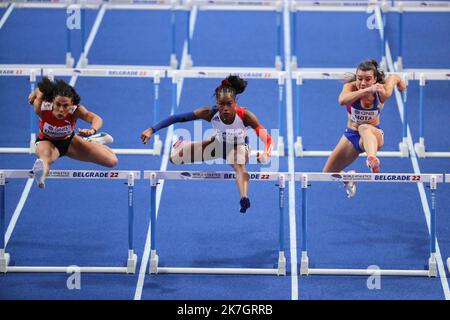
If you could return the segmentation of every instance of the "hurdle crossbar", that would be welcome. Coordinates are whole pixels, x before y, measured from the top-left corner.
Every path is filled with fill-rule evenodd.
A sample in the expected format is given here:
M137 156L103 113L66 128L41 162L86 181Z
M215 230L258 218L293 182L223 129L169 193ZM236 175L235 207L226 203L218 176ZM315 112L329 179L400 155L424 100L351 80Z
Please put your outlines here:
M381 4L381 8L386 12L424 12L422 13L431 12L450 12L450 1L395 1L393 4L388 1L383 1Z
M57 272L68 273L74 272L91 273L122 273L131 274L135 273L137 262L137 255L135 254L133 241L134 235L133 225L134 223L134 188L135 180L140 179L141 174L140 171L111 171L89 170L50 170L48 177L50 179L88 179L117 180L127 180L128 190L128 250L126 267L88 267L84 266L80 267L72 265L73 266L10 266L11 259L10 254L6 252L5 225L6 200L5 197L5 186L8 179L26 179L33 178L33 173L28 170L6 170L0 169L0 273L16 272L37 273L53 273Z
M59 0L61 1L55 0L41 1L37 0L33 1L23 0L14 0L15 6L16 8L33 9L64 9L70 6L77 6L82 8L91 9L97 9L103 2L98 0L94 1L87 0L85 1L81 1L78 3L73 3L73 1L67 0Z
M138 66L104 66L100 68L71 68L49 69L43 69L42 74L51 78L58 76L69 76L96 77L141 78L148 78L153 79L154 85L154 121L157 121L159 117L159 95L160 79L166 76L166 70L160 70L152 67ZM153 148L149 149L135 149L113 148L113 151L118 154L127 155L161 155L162 151L162 141L159 135L153 135Z
M325 69L317 68L301 68L292 72L292 77L296 82L296 88L295 92L296 98L295 102L296 108L296 133L297 137L294 145L295 155L298 157L326 157L330 155L332 151L326 151L304 150L303 143L301 120L301 91L300 89L305 80L342 80L354 74L355 70L350 68L329 68ZM399 151L381 151L377 153L377 156L382 157L408 157L409 153L406 132L407 120L403 121L402 132L402 140L399 144ZM395 74L401 77L406 81L414 78L414 72L395 72L385 73L389 75ZM404 113L406 118L406 92L403 95L404 103ZM367 155L363 153L359 155L363 157Z
M280 157L285 155L285 145L283 135L284 111L283 105L284 101L283 96L287 74L285 71L279 71L272 68L236 68L232 67L228 68L206 67L194 67L184 70L167 70L167 77L172 78L172 90L173 104L175 111L177 108L176 98L177 84L180 80L185 78L198 79L222 79L232 74L248 79L268 79L277 80L278 86L278 126L280 133L276 146L271 154L273 156ZM256 156L259 151L257 150L251 150L251 156Z
M450 69L410 69L410 71L414 72L414 79L419 81L419 141L414 144L414 147L417 155L421 158L431 157L444 158L450 158L450 151L448 152L426 151L424 132L425 130L424 120L425 98L425 88L427 80L434 81L450 81Z
M445 182L443 174L422 174L400 173L389 173L377 174L369 173L365 174L361 173L355 173L351 174L343 173L312 173L295 173L295 180L301 182L302 194L302 217L301 221L302 235L302 250L300 272L301 275L360 275L365 276L374 274L388 276L414 276L437 277L436 247L436 193L437 183ZM421 270L369 269L340 269L334 268L326 269L309 267L308 246L307 240L308 236L307 219L307 191L310 182L366 182L407 183L430 183L431 196L430 233L430 256L428 260L428 270Z
M201 274L243 274L248 275L252 274L259 275L286 275L286 263L284 243L284 205L285 203L284 194L286 183L291 177L290 173L270 172L249 172L249 180L278 182L279 194L279 247L277 268L202 268L180 267L159 267L159 258L156 248L156 188L159 180L222 180L235 181L235 172L229 172L221 171L217 172L195 171L144 171L144 179L150 180L151 192L151 209L150 220L151 234L149 274L168 273Z
M96 9L103 4L110 10L189 10L196 5L200 10L243 11L268 11L279 10L282 5L282 0L190 0L185 1L179 0L152 0L130 1L116 1L108 3L100 0L94 0L80 1L76 3L72 1L18 1L14 1L17 8L45 8L62 9L71 6L76 6L87 9Z
M298 1L291 1L290 10L293 12L299 11L310 12L367 12L367 10L376 6L377 2L376 0L362 1L302 1L304 0Z
M309 1L297 0L291 2L290 11L321 12L325 11L330 12L367 12L377 6L379 6L385 12L450 12L450 1L393 1L388 0L382 1L373 0L365 1L329 1L325 0L319 1Z
M205 10L211 11L215 10L220 11L281 11L283 3L281 0L221 0L191 0L193 6L197 6L199 10Z
M450 183L450 174L445 174L445 181L446 183Z

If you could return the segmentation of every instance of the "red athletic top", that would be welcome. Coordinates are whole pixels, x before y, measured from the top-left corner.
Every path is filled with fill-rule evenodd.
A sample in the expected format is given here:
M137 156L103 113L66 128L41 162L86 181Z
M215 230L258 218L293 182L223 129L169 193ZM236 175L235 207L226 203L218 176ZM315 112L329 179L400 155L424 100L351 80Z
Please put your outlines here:
M62 140L66 138L71 135L74 130L75 125L76 121L74 118L73 114L78 107L74 105L72 109L64 119L59 119L54 116L52 111L53 109L53 104L49 102L43 102L41 105L41 109L39 137L40 139L45 138L56 140Z

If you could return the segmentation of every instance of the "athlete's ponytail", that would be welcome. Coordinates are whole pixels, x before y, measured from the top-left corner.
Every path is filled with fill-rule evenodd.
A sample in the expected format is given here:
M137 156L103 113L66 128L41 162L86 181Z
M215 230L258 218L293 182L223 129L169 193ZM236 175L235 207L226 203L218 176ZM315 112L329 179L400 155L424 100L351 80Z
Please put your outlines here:
M247 81L243 79L236 75L229 75L228 77L221 81L220 85L215 89L215 93L214 94L216 98L223 94L228 93L232 95L234 99L238 93L239 94L245 91L247 85Z
M73 105L79 105L80 101L80 97L74 88L68 84L63 80L57 80L53 82L48 77L44 77L38 84L38 88L43 94L43 100L51 103L56 96L61 96L71 98Z
M385 82L385 76L384 71L379 68L378 63L376 60L372 59L361 62L358 66L356 70L367 71L373 71L377 83L384 84ZM356 81L356 74L349 73L351 74L349 76L345 76L344 81L346 83L352 82Z

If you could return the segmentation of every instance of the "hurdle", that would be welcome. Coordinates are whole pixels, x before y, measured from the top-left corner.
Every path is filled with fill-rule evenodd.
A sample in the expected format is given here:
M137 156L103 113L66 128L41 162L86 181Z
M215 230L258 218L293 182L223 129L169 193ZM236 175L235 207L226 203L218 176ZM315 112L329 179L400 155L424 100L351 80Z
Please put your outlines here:
M36 77L41 74L41 68L34 67L30 68L16 67L9 65L0 65L0 76L23 77L28 77L30 84L30 93L35 91L36 86ZM27 106L30 110L29 124L30 128L30 139L28 147L0 147L0 153L35 153L35 146L37 125L36 116L34 110L32 106L29 105ZM24 101L26 101L26 97L24 97Z
M283 106L284 100L283 98L284 94L285 81L287 76L286 72L282 71L275 71L272 69L250 68L235 68L195 67L183 70L167 70L167 77L172 79L172 105L173 110L177 110L177 85L183 78L200 79L221 79L225 78L231 74L239 76L246 79L277 80L278 88L278 128L280 132L277 140L277 144L274 149L271 155L276 157L285 156L285 146L283 137L284 125L284 110ZM252 150L251 155L256 156L258 150Z
M286 275L286 263L284 243L284 226L285 182L290 179L290 175L286 173L262 172L249 172L250 180L254 181L269 182L276 182L279 189L279 247L277 267L272 269L266 268L203 268L181 267L159 267L159 256L157 255L156 244L157 221L156 218L156 190L159 180L181 180L185 181L212 180L222 180L235 181L235 172L217 172L195 171L144 171L144 179L150 180L151 192L151 210L150 214L151 234L151 245L149 269L149 274L206 274L263 275Z
M28 170L6 170L0 169L0 267L0 273L16 272L19 273L69 273L75 270L84 273L122 273L131 274L135 273L137 262L137 256L134 251L133 239L134 235L133 227L134 221L134 188L135 180L140 179L140 171L112 171L78 170L50 170L47 179L80 179L123 180L127 180L128 192L128 249L126 267L78 267L70 266L66 267L56 266L10 266L11 259L10 254L6 252L5 225L5 214L6 210L5 187L8 179L26 179L33 178L33 174Z
M155 122L159 117L159 113L160 105L159 101L160 79L165 76L165 70L156 70L152 68L145 68L128 66L127 68L99 68L95 69L85 68L73 68L37 69L21 68L17 69L7 68L0 64L0 76L28 76L30 79L31 92L35 91L36 83L36 75L48 76L52 81L55 76L66 77L78 76L91 77L112 77L135 78L145 78L152 79L154 84L154 97L153 108ZM35 153L36 132L37 128L36 121L37 117L32 106L29 106L30 110L30 141L29 148L0 148L0 153ZM112 149L116 154L131 155L161 155L162 149L162 142L159 135L154 135L153 149Z
M152 66L156 69L171 68L176 69L178 64L176 56L175 37L176 24L175 15L175 11L184 10L189 6L182 0L151 0L129 1L121 1L87 0L78 1L60 0L27 0L17 1L13 2L13 8L44 9L66 9L66 14L79 14L80 44L83 49L80 59L80 67L84 67L97 68L102 66L96 65L90 65L84 50L86 42L86 10L128 10L171 11L171 47L170 62L168 66ZM74 67L74 59L72 53L72 30L77 29L74 27L69 27L69 22L67 22L66 31L66 65L46 65L45 67L51 68L58 67L60 68L65 67L69 68ZM125 66L105 66L104 67L112 68L117 67L127 67ZM145 66L135 66L139 68Z
M359 1L361 0L350 1L318 0L320 1L291 0L289 7L292 23L293 25L291 35L292 52L290 64L293 71L298 67L296 46L297 36L296 30L297 28L297 13L300 12L358 12L372 13L379 5L379 0L373 0ZM381 66L385 66L384 46L383 41L380 48L381 52Z
M153 106L154 110L154 120L158 122L160 105L159 101L160 79L165 76L165 70L157 70L150 68L128 66L127 68L115 67L117 68L84 68L72 69L68 68L60 69L43 69L43 76L47 76L51 79L56 76L71 76L94 77L110 77L133 78L148 78L153 80L154 86L154 101ZM161 155L162 149L162 142L159 135L154 135L154 143L152 149L112 149L116 154L131 155Z
M301 275L340 275L369 276L375 273L381 276L400 276L433 277L437 277L436 246L436 195L437 183L443 183L443 174L422 174L400 173L372 174L374 173L362 174L320 173L295 173L295 180L301 182L302 196L302 220L301 224L302 232L302 245L301 266L300 271ZM430 246L430 256L428 262L428 270L393 270L383 269L379 270L361 269L331 269L309 268L308 245L307 240L308 236L307 221L307 192L310 182L351 182L349 181L375 183L429 183L431 192L431 209Z
M398 72L403 70L403 51L404 21L404 12L410 12L419 13L417 12L427 13L436 12L434 13L443 12L450 12L450 1L382 1L380 6L383 13L396 12L398 13L398 33L397 37L398 45L398 52L397 59L395 63L395 68Z
M178 65L178 60L176 54L176 17L175 15L177 11L183 11L188 9L191 10L189 4L185 3L187 1L177 0L144 0L140 1L120 1L114 2L96 1L99 5L103 5L106 10L134 10L157 11L170 11L171 45L170 61L168 66L133 66L137 68L152 68L156 70L167 69L176 69ZM83 62L82 67L97 68L109 68L122 67L127 68L130 66L106 65L96 65L90 64L86 58Z
M193 65L193 61L191 53L191 41L190 36L191 28L189 22L192 9L195 7L200 11L244 11L269 12L271 11L276 12L276 46L275 65L274 69L280 71L283 66L281 58L281 26L283 2L282 0L187 0L182 2L185 4L184 9L187 13L187 29L186 33L187 49L187 59L186 68L190 69Z
M16 0L11 2L15 9L19 9L23 8L28 9L66 9L67 13L71 10L78 9L79 11L82 7L91 8L96 8L96 6L92 4L86 3L90 1L85 1L84 5L78 4L72 4L71 1L66 1L62 0L58 1L38 1ZM68 27L66 27L66 51L65 64L53 64L39 65L39 67L47 67L51 68L58 67L60 68L65 67L72 67L74 64L74 60L71 54L71 35L70 31ZM19 65L12 65L9 67L28 68L32 68L38 65L24 64ZM81 16L80 14L81 23L84 27L85 21L85 15L83 10L81 10ZM84 43L85 35L83 29L81 36L81 40L82 48L84 47Z
M295 125L296 123L296 141L294 144L295 155L298 157L326 157L330 155L332 151L316 151L304 150L303 143L301 120L302 115L301 102L301 87L305 80L343 80L350 75L354 74L355 69L345 68L328 68L324 69L314 68L301 68L292 72L292 78L296 80L296 88L295 92L296 98L295 102L296 112ZM406 89L403 93L403 104L404 120L402 126L402 140L399 144L399 151L381 151L377 153L377 156L384 157L409 157L409 152L407 142L407 109L406 107L407 93ZM414 72L400 72L398 73L386 73L387 77L389 75L396 74L403 78L403 79L407 84L410 79L414 79ZM366 156L366 153L361 153L360 156Z
M438 70L440 69L427 69L429 70L421 69L408 69L414 71L415 76L414 80L419 80L419 141L414 144L414 148L418 157L423 158L430 158L434 157L441 158L450 158L450 151L446 152L438 152L426 151L424 132L424 127L425 91L426 81L450 81L450 69L446 70L444 69Z

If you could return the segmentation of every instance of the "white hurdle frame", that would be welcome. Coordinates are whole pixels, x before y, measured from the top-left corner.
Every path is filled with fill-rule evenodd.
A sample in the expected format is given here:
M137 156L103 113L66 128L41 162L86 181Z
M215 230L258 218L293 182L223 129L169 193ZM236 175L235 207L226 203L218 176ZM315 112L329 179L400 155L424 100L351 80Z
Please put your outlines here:
M170 59L170 65L166 66L152 66L153 68L158 69L171 68L175 69L178 64L175 49L175 10L185 10L190 6L183 4L181 0L155 0L134 2L132 1L124 1L116 3L99 0L83 0L79 1L63 0L32 1L11 1L17 9L23 8L34 9L55 9L80 10L81 16L81 48L83 48L80 59L80 66L92 68L103 67L127 67L118 65L111 66L89 65L88 59L84 51L86 38L85 13L86 10L100 10L103 6L105 10L147 10L151 11L166 10L171 12L171 38L172 45ZM72 55L71 34L71 30L66 27L66 65L47 65L44 67L53 68L74 67L75 60Z
M275 60L275 70L282 70L281 49L281 27L283 0L164 0L124 1L115 3L98 0L87 0L74 2L67 0L57 0L55 1L14 1L16 8L72 9L76 8L81 10L81 44L83 49L85 42L85 9L99 9L103 6L105 10L164 10L171 11L171 39L172 45L170 59L170 65L166 68L176 69L178 64L175 47L175 28L176 30L175 15L175 11L184 11L188 14L186 35L187 47L187 68L192 67L193 63L191 55L191 49L189 17L194 7L201 11L271 11L276 12L277 46ZM67 29L66 36L67 40L66 61L66 67L72 67L74 62L71 52L71 33ZM87 58L83 51L81 59L81 67L99 67L96 65L89 65ZM164 66L154 66L159 69L166 67Z
M74 76L89 77L101 77L112 78L116 77L125 78L148 78L153 79L154 85L154 104L153 108L154 114L154 121L158 121L159 115L159 93L160 79L165 77L166 70L158 70L151 67L129 66L123 67L119 66L114 68L81 68L43 69L43 76L47 76L51 79L56 76L65 76L70 77ZM116 154L129 155L161 155L162 149L162 141L158 135L153 135L153 148L149 149L131 149L113 148L113 150Z
M354 73L356 69L344 68L301 68L292 72L292 78L296 80L296 88L295 92L296 98L295 102L296 106L296 117L295 121L296 125L296 133L297 137L294 145L295 155L298 157L326 157L330 155L332 151L305 151L303 147L302 128L301 124L300 89L304 80L342 80L346 77ZM407 143L407 122L406 113L407 115L406 100L407 95L406 91L403 93L404 119L402 126L402 141L399 142L399 151L381 151L377 152L377 156L384 157L409 157L409 151ZM395 73L387 73L385 75L396 74L404 79L407 84L409 80L414 79L414 73L410 72L399 72ZM366 152L360 154L360 156L366 156Z
M404 17L404 13L409 12L414 12L429 13L433 12L437 13L441 12L450 12L450 1L389 1L383 0L380 4L380 8L383 15L386 16L386 13L395 12L398 14L398 53L396 62L394 64L396 70L399 71L403 70L403 50L404 22L403 24ZM385 26L384 30L386 30L387 18L385 21Z
M277 268L270 269L268 268L203 268L181 267L159 267L159 259L156 248L156 227L157 223L156 216L156 189L159 180L222 180L235 181L235 172L214 172L192 171L144 171L144 179L149 179L151 188L151 213L150 217L151 231L151 245L149 269L150 274L174 273L179 274L208 274L273 275L286 275L286 263L284 243L284 194L286 182L290 179L290 173L260 172L249 172L250 180L270 182L278 182L279 192L279 251Z
M284 139L282 135L284 126L283 125L285 120L283 108L284 108L284 91L287 74L283 71L274 71L274 69L248 68L235 68L198 67L194 67L184 70L167 70L167 77L172 78L172 96L173 110L177 111L177 85L182 78L201 79L223 79L231 74L236 75L246 79L260 79L258 80L273 79L278 81L278 124L279 134L277 144L271 154L273 156L280 157L285 155L285 146ZM251 150L251 156L256 156L259 151L257 150Z
M312 1L304 0L292 0L290 3L290 9L294 26L292 34L293 52L290 64L293 70L297 68L297 55L295 50L296 36L295 27L297 23L296 12L365 12L369 14L377 10L384 19L387 12L399 12L399 33L398 37L399 41L400 51L396 64L401 71L402 67L402 48L403 26L403 12L450 12L450 1L413 1L369 0L364 1L358 0L331 1L327 0ZM385 54L386 50L385 36L383 34L381 44L381 61L380 65L382 69L386 69L386 58Z
M444 183L443 174L427 174L393 173L377 174L369 173L365 174L317 173L296 173L295 177L296 181L300 181L302 190L302 220L301 224L302 230L302 250L300 271L300 275L350 275L369 276L375 274L382 276L412 276L437 277L436 246L436 195L437 183ZM428 262L428 270L406 270L384 269L379 270L363 269L333 269L311 268L309 266L307 239L307 190L309 186L309 182L348 182L350 181L360 182L391 183L430 183L431 197L431 209L430 248L430 256Z
M136 269L137 261L137 256L134 251L133 239L134 209L134 181L140 179L141 171L107 171L85 170L50 170L47 179L91 179L114 180L127 180L128 190L128 250L126 267L80 267L72 265L70 266L10 266L10 254L6 252L5 225L5 212L6 208L5 203L5 186L7 179L26 179L33 178L33 174L28 170L6 170L0 169L0 273L16 272L19 273L69 273L73 272L92 273L119 273L134 274Z
M413 71L415 76L414 79L419 81L419 141L414 144L414 148L418 157L423 158L430 158L434 157L441 158L450 158L450 151L446 152L436 152L426 151L424 132L424 112L425 98L424 98L426 82L427 80L442 81L450 81L450 69L408 69L409 71Z
M290 63L292 70L296 70L298 66L296 49L297 35L296 29L297 25L297 12L366 12L373 11L379 4L379 0L369 0L363 1L359 0L351 1L326 1L321 0L317 1L295 0L291 0L289 6L290 13L293 23L293 27L291 32L292 54ZM384 53L381 54L382 66L385 60ZM383 46L381 43L382 53L383 51Z
M30 80L31 92L35 90L36 86L36 75L48 76L51 80L55 77L70 77L74 76L93 77L102 77L145 78L153 79L154 85L154 103L153 108L154 116L154 120L157 121L159 116L159 95L160 79L165 77L166 70L157 70L151 67L135 67L131 66L110 68L50 68L38 68L10 68L4 65L0 65L0 76L29 76ZM30 139L29 148L4 148L0 147L0 153L35 153L35 146L37 125L35 125L37 117L32 106L29 106L30 110ZM116 154L131 155L161 155L162 151L162 141L158 135L154 135L153 142L153 148L149 149L134 149L112 148Z
M187 49L187 59L186 68L189 69L193 67L193 62L191 52L190 27L189 21L191 12L194 6L200 11L271 11L276 12L276 26L277 32L275 61L273 70L282 71L283 65L281 58L281 34L283 0L187 0L184 4L188 15L187 20L187 29L186 33Z

